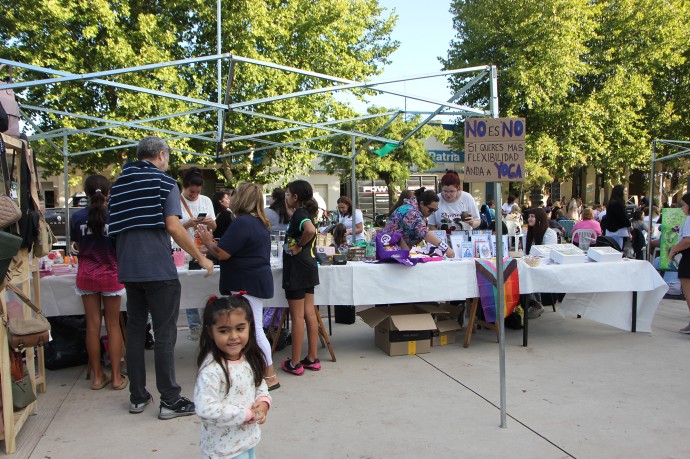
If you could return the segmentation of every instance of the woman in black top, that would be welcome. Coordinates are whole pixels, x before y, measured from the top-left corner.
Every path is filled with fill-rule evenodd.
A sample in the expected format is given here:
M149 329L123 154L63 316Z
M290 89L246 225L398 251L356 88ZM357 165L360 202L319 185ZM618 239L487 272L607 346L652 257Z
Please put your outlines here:
M621 251L624 247L625 243L628 239L630 235L630 231L631 223L627 215L625 208L624 188L623 185L616 185L612 190L610 198L607 205L604 224L605 236L610 236L619 244Z
M234 218L232 211L230 210L231 200L231 195L224 191L217 191L212 197L212 204L213 204L217 227L213 232L213 237L217 239L221 238Z
M321 366L317 357L318 345L318 325L314 302L314 287L319 284L318 270L314 250L317 230L314 221L319 208L313 197L313 190L310 184L303 180L297 180L288 184L285 195L285 199L288 211L292 213L286 232L286 243L283 255L283 287L288 301L292 325L292 357L283 361L281 366L285 371L300 376L306 368L312 370L320 370ZM306 322L308 343L308 355L300 361L305 322Z

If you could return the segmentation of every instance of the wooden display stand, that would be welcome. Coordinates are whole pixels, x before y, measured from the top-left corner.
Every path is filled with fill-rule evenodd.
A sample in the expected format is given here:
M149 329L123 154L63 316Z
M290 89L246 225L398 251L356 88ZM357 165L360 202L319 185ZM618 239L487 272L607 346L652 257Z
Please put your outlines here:
M478 319L476 316L479 300L479 298L473 298L466 301L470 304L468 315L469 313L469 320L465 334L464 347L468 348L470 345L472 334L474 331L474 326L479 325L485 327L485 328L494 330L496 333L496 339L498 343L499 337L499 330L495 323L490 323L483 320Z
M37 413L37 400L20 411L14 412L11 388L9 346L6 328L0 320L0 390L2 401L2 429L0 429L0 440L4 440L6 454L13 454L16 450L16 437L29 415ZM40 279L37 260L29 255L28 249L20 249L17 258L19 262L16 269L10 266L11 280L26 295L33 298L34 304L41 308L40 285ZM44 349L40 347L36 348L25 348L26 365L29 370L31 385L35 393L45 393L46 389ZM21 140L1 134L8 152L12 150L21 154ZM7 292L3 288L0 292L0 305L4 314L7 318ZM31 318L33 313L23 302L19 301L25 318ZM21 187L29 184L20 184Z
M274 353L279 339L287 320L289 309L287 308L279 308L279 313L274 314L269 327L269 333L273 342L272 349L272 353ZM325 327L321 318L318 306L315 306L318 325L318 335L323 348L328 348L332 361L335 362L336 358L328 334L325 329Z

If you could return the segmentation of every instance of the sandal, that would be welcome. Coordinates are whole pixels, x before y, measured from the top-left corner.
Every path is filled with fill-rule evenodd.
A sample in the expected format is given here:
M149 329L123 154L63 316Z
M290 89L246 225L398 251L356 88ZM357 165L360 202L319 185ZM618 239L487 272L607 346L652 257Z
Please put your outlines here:
M112 380L112 379L111 375L106 374L103 380L100 384L93 384L90 386L91 390L100 390L109 385Z
M268 387L268 391L272 391L281 387L279 382L272 385L268 385ZM264 377L264 380L266 380L268 384L268 381L271 380L276 379L277 377L276 373L272 376Z
M117 386L113 386L113 390L122 390L126 388L128 384L128 377L125 375L120 375L121 381L121 383Z

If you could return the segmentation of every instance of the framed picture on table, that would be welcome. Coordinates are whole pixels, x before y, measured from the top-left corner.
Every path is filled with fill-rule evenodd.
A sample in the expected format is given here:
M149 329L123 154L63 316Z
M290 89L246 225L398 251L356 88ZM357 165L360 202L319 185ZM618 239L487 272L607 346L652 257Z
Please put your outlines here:
M503 257L508 256L509 244L509 237L508 235L504 235L502 236L503 242ZM497 236L495 235L491 235L491 240L492 256L495 257L497 256L497 252L496 241Z
M457 259L465 258L463 254L464 250L463 249L463 243L467 242L471 247L471 243L466 240L464 235L458 234L450 234L450 246L453 250ZM473 252L473 247L471 251Z
M432 230L428 231L435 235L442 241L448 243L448 236L446 231L444 230Z
M468 241L464 241L462 242L461 243L461 249L459 252L462 254L460 258L474 259L475 257L475 247L473 242Z
M485 259L492 258L492 253L491 246L489 241L475 241L475 250L477 257Z

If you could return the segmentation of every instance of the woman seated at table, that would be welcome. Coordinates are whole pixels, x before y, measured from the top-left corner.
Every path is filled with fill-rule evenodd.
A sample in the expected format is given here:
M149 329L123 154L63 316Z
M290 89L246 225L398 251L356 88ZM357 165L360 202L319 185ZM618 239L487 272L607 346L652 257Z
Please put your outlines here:
M439 196L432 190L428 190L422 187L415 191L415 196L409 199L403 200L404 204L393 211L387 223L382 232L386 234L390 234L397 232L401 234L400 246L407 251L423 240L437 247L449 258L454 258L454 251L445 242L440 240L436 235L428 231L426 219L431 215L438 210L439 202Z
M525 253L530 253L533 245L548 245L557 243L557 234L553 229L549 228L547 216L543 208L539 207L528 210L528 228L526 238L526 249ZM541 293L528 294L528 318L538 318L543 314L544 308L541 298Z
M573 227L571 234L580 229L585 229L594 230L597 236L601 236L602 232L600 224L598 221L594 220L594 211L588 207L583 210L582 215L582 220L576 223ZM572 242L574 244L579 244L579 235L574 235Z
M352 202L350 198L346 196L342 196L337 200L338 212L339 210L338 221L339 224L344 224L346 228L346 234L351 241L351 236L354 232L356 240L355 242L364 241L363 224L363 215L360 209L352 209Z

